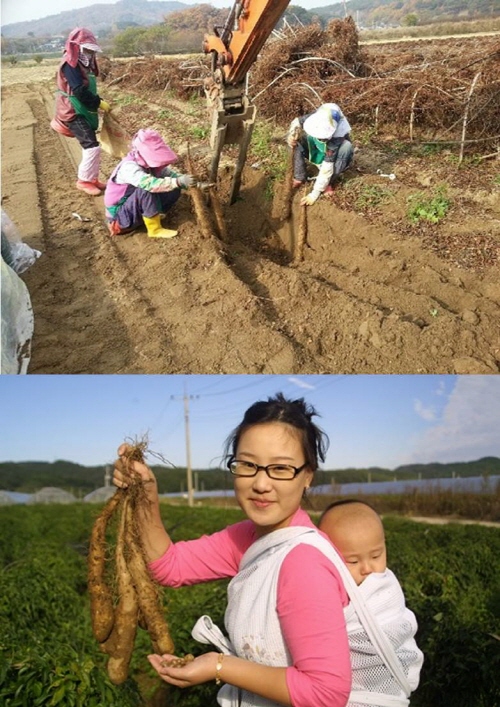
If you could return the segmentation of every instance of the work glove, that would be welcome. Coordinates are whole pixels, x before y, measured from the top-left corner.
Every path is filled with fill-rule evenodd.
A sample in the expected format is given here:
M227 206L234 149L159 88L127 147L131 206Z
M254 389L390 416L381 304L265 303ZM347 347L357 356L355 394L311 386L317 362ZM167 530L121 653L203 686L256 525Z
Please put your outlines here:
M296 146L297 144L301 129L300 123L298 118L295 118L290 124L286 140L288 145L292 148Z
M176 177L178 186L183 189L187 189L196 185L196 181L195 177L189 174L182 174Z
M100 101L99 108L105 112L107 112L111 111L111 105L107 102L101 99Z
M304 205L309 206L314 204L317 200L321 194L321 192L320 192L315 189L313 189L309 194L302 198L301 202L301 205Z

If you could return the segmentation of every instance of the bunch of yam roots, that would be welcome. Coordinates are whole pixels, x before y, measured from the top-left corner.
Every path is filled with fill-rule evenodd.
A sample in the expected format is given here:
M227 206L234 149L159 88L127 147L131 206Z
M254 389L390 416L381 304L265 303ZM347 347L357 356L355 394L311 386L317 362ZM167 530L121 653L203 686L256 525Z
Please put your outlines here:
M143 462L147 442L141 442L129 447L124 456L128 485L127 489L118 489L105 506L93 525L90 542L88 561L88 585L91 603L91 617L93 633L101 648L109 656L107 667L109 678L115 684L121 684L127 679L138 626L148 631L154 652L160 654L173 654L174 646L164 614L161 599L158 588L150 576L141 542L138 521L139 517L147 517L149 506L143 480L132 470L132 462L137 461ZM111 533L113 524L116 530L116 539L114 543L114 558L111 545L107 538Z

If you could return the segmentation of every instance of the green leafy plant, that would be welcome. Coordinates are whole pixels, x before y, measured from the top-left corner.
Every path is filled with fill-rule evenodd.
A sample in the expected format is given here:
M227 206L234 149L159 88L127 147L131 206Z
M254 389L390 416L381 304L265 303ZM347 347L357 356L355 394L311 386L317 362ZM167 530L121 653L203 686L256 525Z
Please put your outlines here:
M72 647L58 643L56 649L40 653L29 648L25 654L14 662L8 660L4 651L0 652L0 700L2 704L11 707L54 707L58 704L62 707L132 707L138 707L143 703L136 684L130 680L118 689L112 685L103 671L95 663L91 656L82 656Z
M250 148L253 157L257 159L267 178L265 188L265 196L268 201L272 200L274 193L274 182L284 180L287 171L289 152L285 145L274 138L274 125L269 121L257 121L254 127Z
M209 128L205 126L192 126L189 131L190 135L194 138L200 140L204 140L208 136L209 132Z
M173 116L172 111L171 111L167 109L160 109L157 113L157 118L160 120L166 120L164 121L170 120Z
M360 210L363 210L377 207L381 203L391 195L391 191L386 188L375 185L363 185L355 201L355 207Z
M415 612L418 622L417 641L425 656L420 685L410 702L417 707L448 707L451 703L456 707L500 707L500 657L499 642L500 616L494 608L500 597L500 578L497 556L500 551L500 535L496 529L463 525L431 526L392 517L384 520L387 535L388 563L402 583L408 606ZM471 554L470 547L474 547L478 550Z
M189 109L188 110L188 114L192 116L198 115L202 112L204 107L205 107L204 102L200 96L193 93L189 95L188 102Z
M139 98L137 98L130 94L122 96L119 96L113 99L113 103L118 106L125 106L142 102Z
M252 152L259 158L264 159L269 156L271 150L273 133L273 129L270 123L265 121L256 121L252 134L251 145Z
M411 223L417 224L422 221L426 221L437 224L447 215L451 202L446 193L446 187L442 185L438 187L428 196L421 192L408 196L409 207L407 212L407 216Z
M445 148L445 146L434 143L423 143L425 144L418 145L415 150L415 155L422 157L432 157L440 154Z
M119 687L110 684L105 667L105 659L92 635L86 580L86 555L91 526L101 508L86 503L67 506L10 506L0 509L0 704L10 707L143 707L154 693L161 693L162 703L174 707L194 707L215 703L216 686L213 681L188 690L164 686L145 658L151 648L149 636L141 629L137 637L129 679ZM383 515L387 538L389 565L401 581L408 604L418 619L417 641L425 656L420 685L410 701L416 707L500 707L500 653L498 649L500 630L500 535L497 529L471 525L433 526L390 515ZM223 629L227 582L223 581L163 591L163 599L177 652L198 655L207 650L192 639L191 630L199 616L206 613ZM187 540L216 531L243 518L240 509L162 505L160 513L173 541ZM442 515L456 504L455 494L436 494L436 515ZM370 499L378 510L383 510L382 501L396 503L392 496ZM404 495L409 508L415 508L415 497ZM478 494L481 507L485 497Z
M377 135L377 129L373 126L369 126L371 127L359 128L356 137L356 141L360 144L364 146L369 145L374 137ZM354 135L351 132L351 137L354 141Z

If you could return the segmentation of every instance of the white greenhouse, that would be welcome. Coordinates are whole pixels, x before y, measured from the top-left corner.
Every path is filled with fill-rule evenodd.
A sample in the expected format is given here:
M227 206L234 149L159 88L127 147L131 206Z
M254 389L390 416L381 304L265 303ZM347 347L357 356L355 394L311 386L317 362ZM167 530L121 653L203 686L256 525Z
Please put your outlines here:
M51 504L55 503L64 504L68 504L77 502L76 497L70 493L59 488L53 487L45 487L33 494L27 503L32 504Z

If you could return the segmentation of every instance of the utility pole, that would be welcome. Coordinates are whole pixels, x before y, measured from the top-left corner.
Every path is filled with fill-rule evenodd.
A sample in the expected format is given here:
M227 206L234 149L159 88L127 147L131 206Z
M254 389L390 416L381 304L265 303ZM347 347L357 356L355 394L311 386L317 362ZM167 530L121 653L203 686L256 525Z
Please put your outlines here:
M184 409L185 425L186 447L186 466L187 480L188 502L189 508L194 506L193 484L191 462L190 443L189 414L189 397L187 393L187 384L185 381L184 386Z
M186 476L187 484L188 506L193 507L194 503L193 474L191 464L190 437L189 414L189 400L196 396L189 396L187 390L187 383L184 381L184 393L182 398L184 405L185 436L186 444ZM181 396L171 395L170 400L179 400ZM183 493L183 487L180 492Z

